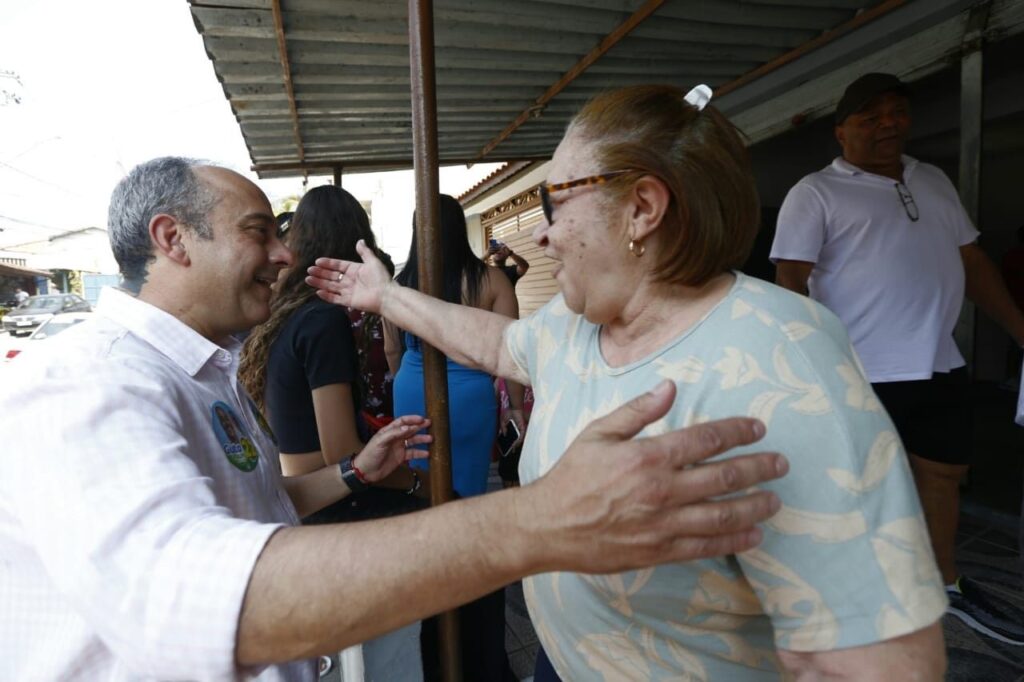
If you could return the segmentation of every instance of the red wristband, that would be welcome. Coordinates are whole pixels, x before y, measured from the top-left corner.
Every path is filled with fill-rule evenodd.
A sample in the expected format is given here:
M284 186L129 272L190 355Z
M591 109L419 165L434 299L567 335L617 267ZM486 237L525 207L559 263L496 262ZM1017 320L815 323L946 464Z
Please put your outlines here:
M354 456L351 465L353 471L358 479L365 485L371 485L371 482L367 478L363 472L354 464Z

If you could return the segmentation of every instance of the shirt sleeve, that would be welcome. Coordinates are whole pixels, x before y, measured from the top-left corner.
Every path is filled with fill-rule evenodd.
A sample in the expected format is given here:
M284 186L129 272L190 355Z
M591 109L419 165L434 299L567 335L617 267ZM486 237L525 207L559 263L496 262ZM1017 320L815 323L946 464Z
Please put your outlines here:
M832 319L833 335L819 329L799 341L779 342L761 365L777 387L753 398L751 412L766 422L769 431L757 449L782 451L792 463L789 475L762 487L776 491L784 506L766 525L763 544L736 557L773 625L777 648L798 651L824 651L866 645L890 639L922 629L939 619L946 608L946 599L904 451L896 431L848 348L836 341L846 336Z
M943 186L943 194L949 197L949 213L953 218L956 242L959 247L975 242L980 235L973 223L961 201L956 188L944 171L936 167L928 168L936 177L936 181Z
M504 338L506 349L516 366L530 377L532 385L537 386L535 373L539 364L538 354L542 351L541 342L542 335L551 336L550 324L552 311L567 311L561 294L557 294L553 299L530 315L514 322L505 329Z
M269 537L282 526L235 519L211 488L211 480L189 455L184 418L176 406L182 398L157 368L120 359L116 368L101 361L78 371L65 368L60 374L31 375L35 385L0 403L0 407L19 418L5 420L5 430L19 455L0 463L0 498L60 594L134 676L164 679L235 679L239 676L234 657L239 617L252 570Z
M825 204L818 192L807 181L800 181L789 192L783 202L778 215L775 235L770 253L770 260L776 263L780 260L796 260L817 263L826 235L826 225Z
M310 390L331 384L352 383L356 378L356 356L354 338L348 313L342 306L317 306L305 317L296 334L295 341L296 355L304 367Z

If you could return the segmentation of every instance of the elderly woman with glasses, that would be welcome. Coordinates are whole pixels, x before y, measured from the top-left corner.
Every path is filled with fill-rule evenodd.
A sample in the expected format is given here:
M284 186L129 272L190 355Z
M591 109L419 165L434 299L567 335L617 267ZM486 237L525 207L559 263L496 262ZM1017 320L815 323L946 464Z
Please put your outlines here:
M759 203L747 152L738 132L709 102L711 91L702 85L687 94L672 86L642 86L605 93L588 103L572 121L549 166L550 182L540 187L545 219L533 237L551 260L561 293L532 316L519 321L447 304L393 284L367 248L360 251L364 264L319 259L308 280L326 300L376 310L461 362L535 387L535 406L519 469L524 485L548 472L583 426L667 378L676 384L679 396L668 415L644 431L651 435L690 424L735 415L757 416L768 428L763 446L787 454L791 475L761 486L778 494L783 508L767 522L761 546L738 554L613 575L544 574L525 580L525 594L538 635L558 674L564 679L669 680L770 680L785 672L800 679L941 679L945 664L939 621L947 605L899 438L864 378L843 327L833 315L813 301L739 273L758 229Z

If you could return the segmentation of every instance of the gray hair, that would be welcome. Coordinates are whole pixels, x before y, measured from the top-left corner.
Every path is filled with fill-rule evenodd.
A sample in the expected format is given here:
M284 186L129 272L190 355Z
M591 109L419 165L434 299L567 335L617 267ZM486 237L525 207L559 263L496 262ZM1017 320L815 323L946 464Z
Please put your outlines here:
M108 216L108 232L112 250L121 272L125 287L137 292L145 278L148 264L155 259L148 224L158 214L170 214L201 238L212 239L212 232L208 218L216 202L216 196L196 174L193 169L208 164L199 160L179 157L162 157L137 165L116 186L111 197Z

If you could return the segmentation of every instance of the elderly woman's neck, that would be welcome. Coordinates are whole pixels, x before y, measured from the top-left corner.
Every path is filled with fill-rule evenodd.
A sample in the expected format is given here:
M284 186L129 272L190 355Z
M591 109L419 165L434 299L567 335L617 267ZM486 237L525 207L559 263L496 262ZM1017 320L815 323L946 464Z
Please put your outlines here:
M626 302L620 314L603 325L601 335L601 349L606 361L613 366L621 366L645 357L695 325L727 295L735 279L733 273L723 273L697 287L648 282L640 286Z

